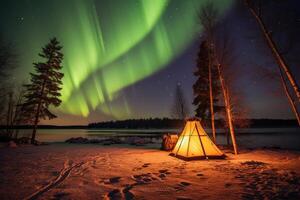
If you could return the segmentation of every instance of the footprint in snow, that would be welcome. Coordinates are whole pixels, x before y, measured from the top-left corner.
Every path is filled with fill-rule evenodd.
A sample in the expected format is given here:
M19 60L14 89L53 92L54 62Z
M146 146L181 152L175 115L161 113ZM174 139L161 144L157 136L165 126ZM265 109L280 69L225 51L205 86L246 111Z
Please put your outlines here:
M180 181L180 185L181 185L185 187L191 185L191 183L187 182L183 182L185 181L181 182Z
M127 185L122 191L124 195L125 199L126 200L131 200L135 198L133 197L135 197L133 193L129 191L134 187L131 185Z
M117 200L122 199L122 195L120 190L119 189L115 189L111 191L107 194L107 199L112 200Z
M186 187L191 185L191 183L183 181L181 182L173 188L177 191L184 190L185 188Z
M157 179L151 175L153 174L149 173L146 173L148 174L133 175L132 178L136 181L136 185L146 184L151 182Z
M151 163L145 163L145 165L144 163L142 167L144 168L149 167Z
M135 196L130 190L134 187L131 185L126 185L122 190L118 189L114 189L111 191L106 195L106 199L113 200L118 200L122 199L129 200L133 200Z
M119 183L121 178L122 177L114 177L110 178L104 181L105 184L112 184Z
M170 172L166 169L161 169L163 170L159 170L159 174L160 173L158 176L162 179L166 178L167 176L168 175L172 173Z

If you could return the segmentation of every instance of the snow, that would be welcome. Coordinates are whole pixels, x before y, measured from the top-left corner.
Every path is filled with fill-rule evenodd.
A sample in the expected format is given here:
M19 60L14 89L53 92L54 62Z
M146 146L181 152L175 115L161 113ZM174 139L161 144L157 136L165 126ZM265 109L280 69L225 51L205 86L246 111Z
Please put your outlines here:
M227 156L226 160L215 160L185 161L169 156L169 152L159 150L159 146L155 144L139 146L121 144L105 146L98 144L74 144L54 143L49 145L37 146L26 145L14 148L0 147L0 199L28 199L32 198L47 199L205 199L268 199L273 198L282 199L286 198L293 199L298 199L300 195L300 152L273 149L241 150L240 155L234 156L230 151L224 150Z

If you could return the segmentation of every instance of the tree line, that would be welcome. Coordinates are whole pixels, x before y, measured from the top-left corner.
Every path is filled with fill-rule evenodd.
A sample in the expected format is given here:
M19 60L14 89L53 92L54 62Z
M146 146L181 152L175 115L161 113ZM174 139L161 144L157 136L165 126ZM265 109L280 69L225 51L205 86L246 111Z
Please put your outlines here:
M78 127L80 128L103 129L107 129L111 128L116 129L178 129L182 128L183 124L181 119L161 118L148 118L146 119L136 119L120 120L116 120L101 122L97 122L91 123L86 127ZM270 119L247 119L247 128L260 128L273 127L271 128L278 127L297 127L297 120ZM226 122L222 119L216 119L215 122L216 128L224 128ZM205 127L210 127L210 119L201 120L201 124ZM234 127L239 128L244 128L246 125L238 126L243 123L239 123ZM244 118L239 120L245 120Z

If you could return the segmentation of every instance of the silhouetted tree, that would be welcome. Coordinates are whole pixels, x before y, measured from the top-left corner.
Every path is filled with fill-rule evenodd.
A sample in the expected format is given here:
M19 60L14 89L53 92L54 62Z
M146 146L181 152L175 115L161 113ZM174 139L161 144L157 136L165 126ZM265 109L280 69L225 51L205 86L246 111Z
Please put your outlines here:
M238 153L236 141L235 136L234 122L238 115L239 119L243 116L241 112L239 101L234 102L236 99L233 92L233 83L235 78L233 70L237 70L237 66L233 66L234 54L234 47L232 39L230 38L229 31L227 30L225 25L219 25L219 27L216 31L214 42L214 50L215 54L214 60L217 65L219 78L221 86L223 96L223 100L225 109L225 119L226 124L229 129L232 143L235 154ZM227 135L227 142L229 145L229 135Z
M24 102L24 93L25 91L23 87L20 87L20 89L17 89L13 90L13 89L9 92L6 104L7 104L6 107L5 114L6 114L5 118L6 134L9 138L17 138L18 133L18 129L15 130L15 135L13 135L14 131L14 129L13 128L23 122L23 119L25 115L22 112L22 105Z
M24 85L26 89L25 98L25 102L23 105L23 113L29 113L27 120L33 123L33 130L31 139L31 143L35 143L36 130L40 119L47 119L57 118L54 114L49 111L49 106L53 105L56 107L60 105L61 101L59 98L61 95L60 93L63 75L60 71L62 69L61 62L62 64L63 55L61 52L62 47L59 43L55 37L42 49L42 53L38 55L46 61L44 62L34 63L35 73L31 73L31 83ZM30 114L34 114L33 118L30 117Z
M176 119L180 119L183 120L188 116L189 112L189 107L187 103L183 92L180 84L178 83L176 86L176 88L174 98L174 103L171 112L172 117Z
M5 87L4 81L8 80L7 76L8 76L10 71L15 68L16 64L16 56L15 51L11 43L5 41L0 34L0 85L1 93Z
M212 2L208 2L201 7L201 8L198 16L203 29L204 29L204 37L206 38L208 51L208 66L207 64L208 70L209 94L210 105L210 114L212 130L213 140L216 143L215 117L216 110L214 110L214 105L215 101L214 101L218 95L218 90L215 83L213 83L217 80L217 76L213 76L215 75L214 71L216 70L216 65L214 65L214 59L213 61L214 54L213 50L214 48L213 37L214 39L214 34L218 16L218 10L217 10Z
M11 82L9 81L11 77L11 73L10 73L16 66L17 61L16 63L17 58L15 50L13 47L12 43L8 42L0 35L0 124L4 125L8 125L10 122L12 110L12 100L13 98L12 93ZM10 136L10 131L8 128L5 130L1 130L0 133L4 134L6 136Z
M201 42L201 43L196 62L197 62L196 69L194 73L194 75L198 78L193 86L194 95L194 99L193 103L196 107L196 116L201 118L201 119L205 120L211 117L210 106L210 93L209 74L209 70L208 65L209 61L208 57L209 51L208 44L206 40L205 40ZM213 103L215 112L219 112L221 109L221 107L217 105L218 99L218 97L220 93L220 87L218 83L218 73L215 67L214 67L212 71L212 87L214 95Z
M209 51L208 52L209 79L210 87L210 102L211 106L215 104L212 100L213 97L218 98L220 94L212 91L213 87L214 89L213 82L214 81L220 80L221 90L223 95L223 99L228 127L229 127L234 151L237 155L237 147L235 137L233 122L233 114L232 109L233 111L232 96L229 87L228 80L233 77L230 77L225 80L224 71L226 64L230 64L223 61L227 61L231 59L231 56L228 51L228 38L222 37L222 46L217 47L216 37L219 24L218 23L218 11L215 6L212 2L208 2L205 6L203 6L199 15L201 23L204 28L205 32L205 37L207 38ZM213 132L213 139L216 144L216 140L214 130L214 126L212 126ZM213 78L213 70L217 68L217 75ZM220 35L226 34L222 32L218 34ZM212 115L215 110L211 109ZM218 82L214 84L218 87ZM214 120L212 116L212 124Z

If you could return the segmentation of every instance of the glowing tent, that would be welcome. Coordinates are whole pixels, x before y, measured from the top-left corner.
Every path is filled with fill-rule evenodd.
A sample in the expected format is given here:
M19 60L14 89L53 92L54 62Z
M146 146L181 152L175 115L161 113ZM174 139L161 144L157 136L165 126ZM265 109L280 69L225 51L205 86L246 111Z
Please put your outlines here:
M180 135L178 140L171 154L172 155L185 160L195 159L220 158L224 158L225 156L223 152L213 143L207 134L202 127L199 120L191 119L192 120L188 120L186 124L184 129Z

